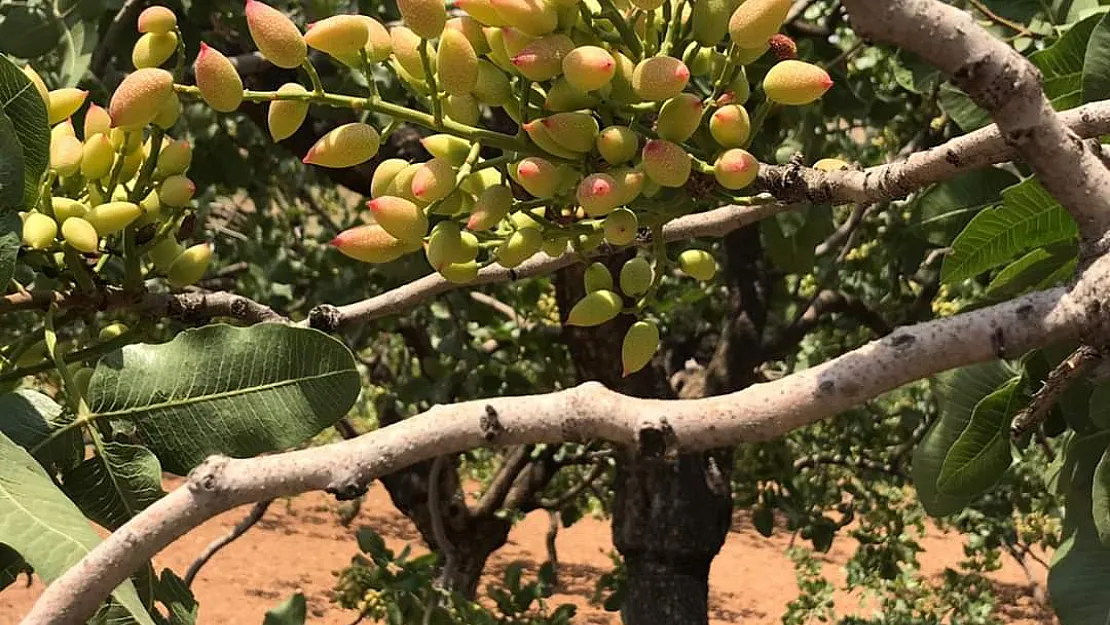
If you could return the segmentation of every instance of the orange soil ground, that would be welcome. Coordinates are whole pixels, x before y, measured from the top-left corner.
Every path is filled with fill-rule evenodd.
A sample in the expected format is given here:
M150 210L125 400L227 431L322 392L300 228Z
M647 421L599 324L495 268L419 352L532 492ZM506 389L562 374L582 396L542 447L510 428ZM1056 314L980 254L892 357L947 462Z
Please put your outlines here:
M394 509L381 485L374 485L359 516L349 529L339 525L334 499L317 492L273 504L261 523L218 555L201 572L193 588L201 604L200 624L259 624L265 611L299 588L307 594L310 610L309 623L324 625L346 625L357 616L329 602L328 593L334 579L331 573L345 566L357 551L352 530L362 524L375 528L397 551L407 543L418 545L419 537L410 523ZM790 535L780 531L768 540L757 534L749 523L739 515L721 553L714 562L711 575L711 623L778 624L786 604L797 595L793 566L785 553ZM596 579L611 568L607 554L612 548L608 522L588 518L559 533L558 548L564 593L552 598L553 605L570 601L580 606L576 622L597 625L619 624L617 616L587 605ZM1008 559L1003 569L992 576L1003 602L1003 617L1006 622L1025 625L1056 622L1031 598L1023 572ZM248 510L242 507L219 516L184 537L156 558L156 564L182 573L210 541L226 533ZM538 512L514 527L509 543L492 558L491 574L499 574L507 564L520 559L536 566L545 560L543 539L547 526L547 515ZM962 537L937 533L923 539L922 565L927 573L936 574L962 557ZM0 625L15 625L41 591L41 583L26 587L20 582L0 592ZM832 551L823 558L826 575L839 585L844 579L842 565L855 547L848 539L838 539ZM857 599L839 592L837 599L838 611L863 613ZM1043 570L1036 564L1034 569L1043 581Z

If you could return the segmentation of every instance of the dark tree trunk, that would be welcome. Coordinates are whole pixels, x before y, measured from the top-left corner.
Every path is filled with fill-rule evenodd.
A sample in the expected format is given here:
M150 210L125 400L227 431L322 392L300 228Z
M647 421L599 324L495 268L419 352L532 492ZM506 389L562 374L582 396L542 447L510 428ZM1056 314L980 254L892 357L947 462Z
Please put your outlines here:
M629 448L618 455L612 529L614 543L626 562L627 592L622 609L622 620L629 625L699 625L708 623L708 577L711 564L725 541L731 522L732 504L730 484L731 452L724 450L667 457L649 457ZM730 287L733 318L726 320L712 361L692 389L684 389L683 396L703 396L744 388L756 380L755 369L761 361L759 346L765 318L765 292L758 229L749 227L731 234L724 243L728 254L723 273ZM597 380L618 391L641 397L671 398L675 396L659 366L651 366L628 378L620 378L619 355L624 332L633 320L623 315L616 323L597 328L566 328L565 336L581 381ZM581 265L560 272L556 284L560 310L566 312L583 294ZM609 268L616 276L627 256L610 258Z

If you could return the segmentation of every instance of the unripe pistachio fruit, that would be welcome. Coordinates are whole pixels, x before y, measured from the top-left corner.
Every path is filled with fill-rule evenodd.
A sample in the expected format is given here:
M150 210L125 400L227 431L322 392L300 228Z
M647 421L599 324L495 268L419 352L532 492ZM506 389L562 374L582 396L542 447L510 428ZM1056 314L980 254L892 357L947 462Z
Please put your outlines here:
M667 56L656 56L641 61L635 68L632 78L632 86L637 96L645 100L656 101L663 101L674 97L681 93L689 81L690 75L689 70L681 60Z
M177 24L176 16L170 9L164 6L157 5L146 8L142 11L138 18L137 28L140 33L167 33L173 30Z
M142 35L135 44L132 50L132 62L136 69L160 66L168 60L177 49L178 40L176 33L171 31L164 33L147 33Z
M614 286L613 278L608 268L602 263L598 262L594 262L586 268L583 275L584 281L584 286L587 293L591 293L597 291L612 291Z
M595 46L580 46L570 51L564 58L562 62L562 72L569 84L582 92L594 91L608 84L612 79L616 71L616 62L611 54L605 49Z
M622 345L622 376L625 377L645 367L651 360L658 348L660 341L659 330L655 324L645 321L637 321L629 329L624 338Z
M402 241L409 242L423 238L428 230L428 221L422 209L412 202L399 197L383 196L371 200L366 204L378 225L382 227L388 234Z
M100 236L106 236L121 231L137 219L142 213L141 208L135 203L123 201L112 201L95 206L84 216L84 220L93 226Z
M98 341L107 341L116 338L120 336L129 330L128 326L122 323L116 322L105 326L98 332Z
M480 117L480 111L476 98L470 94L464 94L460 95L448 95L443 102L443 113L449 119L465 125L473 126L477 124Z
M605 173L595 173L584 177L577 186L576 197L578 203L590 217L597 217L609 214L619 205L621 194L616 181L609 175Z
M258 0L247 0L245 7L246 20L251 37L262 56L278 67L289 69L298 67L306 60L307 52L305 41L296 25L282 12Z
M342 254L359 261L371 263L386 263L395 260L407 252L412 251L414 244L418 250L420 241L407 243L389 234L378 224L353 227L342 232L333 239L330 244L338 249Z
M86 139L83 148L81 163L81 173L87 180L99 180L109 174L115 158L115 151L109 138L104 134L98 133Z
M671 142L664 140L651 140L646 143L642 152L643 170L651 180L663 187L682 187L689 178L692 166L691 156L682 148Z
M184 250L183 246L174 239L173 235L160 241L149 250L148 254L155 267L162 271L166 271Z
M330 131L316 142L303 159L303 163L332 168L345 168L354 166L370 160L378 151L380 144L380 135L372 126L358 122L352 122L338 127Z
M401 171L409 166L409 162L403 159L397 158L390 158L379 163L373 174L371 184L371 197L375 198L387 195L390 187L394 180Z
M51 198L52 208L55 220L57 223L61 224L71 217L82 217L88 212L88 207L81 202L70 198L58 197L56 196Z
M478 78L478 59L475 51L466 36L457 30L445 30L441 36L437 52L437 64L438 86L451 95L461 95L468 94L475 88ZM442 10L443 5L439 0L433 0Z
M192 155L192 147L186 139L178 139L165 144L161 149L155 171L156 177L164 177L177 174L182 174L190 167Z
M63 222L61 226L62 236L66 243L76 250L83 253L94 253L98 250L99 235L93 225L81 217L71 217Z
M413 176L411 187L413 195L420 201L426 204L440 200L448 196L455 189L456 172L448 160L440 158L434 158L422 164Z
M622 292L631 297L637 297L647 292L651 285L654 278L654 273L650 263L642 257L636 257L626 262L622 267L620 274L620 287Z
M103 134L107 136L111 129L112 121L107 111L102 107L94 103L90 103L85 115L83 130L83 136L86 140L91 137L97 134Z
M548 90L543 105L546 110L557 112L567 112L582 109L591 109L600 103L600 99L595 95L582 91L571 85L565 75L556 79Z
M45 249L51 246L57 234L57 222L46 215L31 211L24 219L22 227L22 241L25 246L38 250Z
M535 198L546 199L553 197L560 183L561 173L558 168L548 161L540 157L527 157L514 166L510 168L509 172L513 179Z
M751 128L749 115L741 105L730 104L717 109L710 118L709 126L711 135L717 143L726 148L736 148L743 147L748 140Z
M544 0L489 0L490 5L494 8L499 18L508 25L518 29L527 34L538 37L554 31L558 24L558 14L554 5Z
M793 1L789 0L748 0L739 5L733 13L729 21L728 30L733 43L740 48L747 49L756 49L766 44L769 38L779 30L786 18Z
M633 159L638 151L639 145L637 136L630 128L623 126L610 126L599 132L596 141L596 148L601 155L610 165L618 165Z
M468 229L474 231L489 230L506 217L512 206L513 196L510 188L503 185L496 185L487 188L481 192L476 201L467 224Z
M83 156L83 145L76 137L68 135L60 135L51 138L49 152L50 167L63 177L68 177L79 173Z
M447 265L438 271L441 275L450 282L457 284L466 284L474 281L478 277L479 268L476 261L471 261L463 263L458 263Z
M82 367L73 374L73 382L81 396L83 397L87 396L92 375L95 371L95 369L88 367Z
M541 120L534 120L522 125L532 142L546 152L560 158L569 159L576 159L580 157L579 153L565 147L555 139Z
M156 117L165 99L173 95L173 76L167 71L156 68L142 68L128 75L121 83L114 92L109 105L109 113L111 120L116 128L131 130L147 125Z
M182 175L172 175L164 179L158 190L158 196L161 204L172 207L182 207L187 205L191 201L196 189L195 185L192 180Z
M424 43L421 38L408 28L401 26L395 26L390 29L391 45L393 54L400 66L414 78L420 81L426 80L420 50ZM436 55L429 55L429 62L436 60ZM436 68L433 63L432 70Z
M682 93L664 102L661 108L656 123L656 131L660 138L677 143L681 143L687 140L698 128L702 119L703 107L701 99L691 93Z
M737 148L726 151L719 156L714 166L714 177L720 185L731 190L743 189L753 183L758 176L760 165L753 155L742 149Z
M89 91L73 88L63 88L48 92L48 121L50 125L55 125L72 116L86 100Z
M562 147L573 152L582 153L589 152L594 146L599 133L599 126L597 121L591 114L579 112L565 112L555 114L538 120L550 136Z
M30 80L38 93L44 105L48 110L49 96L49 92L44 82L39 74L34 69L31 65L27 65L22 68L22 71L26 77Z
M812 103L826 93L833 85L833 81L824 69L812 64L795 60L786 60L774 65L764 78L763 87L769 100L782 104L799 106Z
M293 135L302 125L307 115L309 105L307 101L287 100L275 100L269 104L267 119L268 128L274 141L281 141ZM307 94L308 92L300 83L287 83L278 88L278 93L295 94Z
M731 0L694 0L691 18L693 38L702 46L715 47L729 31L730 13L735 5Z
M605 218L603 225L606 241L612 245L619 246L627 245L636 239L638 227L638 218L634 212L626 208L618 208Z
M507 26L508 24L498 13L489 0L457 0L455 5L480 23L487 26L496 27Z
M696 279L704 281L710 280L715 276L717 269L716 261L711 254L703 250L693 249L683 251L679 256L679 266L681 270Z
M445 26L445 30L454 30L464 35L467 39L476 54L480 56L489 52L490 48L488 42L485 37L482 24L470 16L461 16L448 19Z
M463 233L457 223L453 221L442 221L432 228L425 250L429 264L437 271L451 264L464 263L474 260L478 250L477 239L469 232Z
M489 106L501 106L512 100L511 84L507 75L490 62L484 59L479 59L476 83L472 91L473 95L481 102Z
M357 54L360 49L364 48L369 38L369 29L366 23L357 16L344 14L329 17L309 25L308 30L303 37L308 46L339 58Z
M523 75L530 80L537 81L547 81L561 74L563 70L562 66L563 58L575 48L574 42L564 34L555 34L543 37L533 42L527 46L511 59L513 66Z
M610 290L598 290L588 294L574 305L568 315L566 325L589 327L601 325L615 318L621 311L623 307L623 302L620 295Z
M516 267L535 254L539 252L543 242L542 232L534 228L516 229L497 249L496 256L498 264L508 268Z
M167 271L166 276L172 286L179 288L193 284L201 279L209 266L212 256L212 247L207 243L202 243L187 248L175 259Z
M421 138L421 145L434 157L444 160L453 166L459 167L464 164L471 148L471 143L464 139L448 134L439 134Z
M433 39L440 36L444 30L447 18L445 6L442 0L397 0L397 7L405 23L411 30L424 39Z
M157 127L167 130L175 124L181 113L181 105L180 100L176 95L172 94L163 100L158 112L152 122Z
M219 112L230 112L238 109L243 97L243 85L241 79L232 63L223 53L201 42L200 51L194 64L194 71L196 84L205 102L213 109ZM113 112L113 119L117 118Z

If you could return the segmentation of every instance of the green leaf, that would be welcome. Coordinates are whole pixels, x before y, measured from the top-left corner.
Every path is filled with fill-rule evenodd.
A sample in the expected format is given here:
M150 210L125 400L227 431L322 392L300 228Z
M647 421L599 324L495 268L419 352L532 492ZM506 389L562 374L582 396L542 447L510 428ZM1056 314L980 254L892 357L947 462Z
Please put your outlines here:
M1008 262L1017 255L1037 247L1073 238L1077 233L1076 224L1070 216L1033 177L1002 191L1003 202L1001 206L984 210L977 214L952 244L953 252L945 258L941 273L941 281L949 284L961 281Z
M101 540L76 506L61 493L41 466L24 450L4 435L0 434L0 513L0 536L34 568L37 575L48 584L56 579L92 550ZM143 608L132 582L127 580L113 591L112 597L129 612L133 621L142 625L153 625L152 619Z
M264 619L263 625L303 625L307 615L307 609L305 597L302 592L297 592L279 606L266 612Z
M30 571L30 568L20 554L10 547L4 544L0 544L0 591L16 581L21 573Z
M1105 625L1110 614L1110 593L1104 592L1110 584L1110 549L1101 545L1094 520L1092 495L1095 469L1105 454L1110 432L1101 433L1072 440L1065 450L1065 467L1062 478L1066 483L1066 512L1063 531L1063 541L1052 558L1048 578L1048 589L1053 608L1062 625Z
M0 207L0 290L5 289L13 276L16 268L18 253L21 243L21 236L22 224L18 213L11 211L5 211ZM22 183L21 176L18 181ZM0 188L4 184L0 182Z
M939 415L915 451L912 464L912 478L919 497L926 511L933 516L944 516L958 511L970 501L971 497L946 495L938 491L937 484L945 458L969 423L975 407L988 395L1011 380L1014 374L1001 360L966 367L937 376L936 385L939 407Z
M13 123L4 112L0 110L0 212L18 209L23 207L25 183L24 177L25 165L22 146L19 142ZM8 233L12 229L10 220L5 220L3 232ZM18 227L14 230L18 236L22 228ZM4 280L4 288L8 281ZM20 225L17 220L16 225Z
M991 124L993 120L988 112L975 104L968 95L954 86L946 83L940 89L938 95L938 103L943 111L965 132L970 132Z
M918 197L917 204L917 219L913 231L922 238L937 246L947 246L964 226L981 210L998 203L1002 191L1019 182L1018 178L1008 171L997 168L988 168L968 173L946 182L935 185Z
M1024 395L1019 392L1022 379L1015 377L1006 384L983 399L973 409L970 421L947 453L937 480L937 490L942 494L957 497L971 497L980 494L995 484L1010 466L1012 461L1009 432L1011 419L1024 400Z
M44 6L37 7L24 3L12 3L1 10L2 20L0 24L0 51L25 59L37 58L49 52L55 48L61 35L62 23Z
M360 392L360 379L350 352L339 342L319 331L276 324L262 324L244 329L220 324L183 332L169 343L158 345L132 344L101 358L90 383L88 398L94 416L133 426L137 439L154 452L168 471L183 475L213 453L245 458L298 445L344 416Z
M1082 75L1082 101L1086 103L1110 98L1110 14L1100 19L1090 35L1086 49Z
M1062 269L1075 261L1078 254L1078 246L1076 241L1066 241L1031 251L1006 267L995 276L987 288L986 295L997 300L1007 300L1042 286Z
M59 419L63 409L49 397L37 391L29 389L22 389L17 391L0 396L0 432L18 445L29 450L43 442L59 425ZM81 460L79 454L83 454L83 446L78 432L74 431L70 434L60 435L36 454L36 459L45 466L60 470L74 466Z
M1093 481L1092 496L1092 514L1097 533L1103 546L1110 548L1110 448L1106 449L1096 467Z
M23 208L29 210L37 203L39 182L48 165L50 130L48 124L46 105L33 85L20 69L5 56L0 55L0 109L10 119L23 150L24 168Z
M1076 107L1082 103L1084 63L1088 47L1088 41L1100 20L1100 16L1092 16L1075 25L1051 46L1030 56L1030 61L1040 69L1044 77L1044 92L1056 110L1063 110Z
M761 232L767 253L777 268L790 273L807 273L813 270L816 246L833 230L832 214L827 206L810 206L800 211L792 211L793 215L782 213L762 222Z
M156 588L156 596L159 602L166 606L169 617L169 625L194 625L197 619L198 605L188 586L171 569L163 569L159 582Z
M87 517L101 526L114 531L165 494L161 486L161 468L157 458L145 447L114 442L103 442L100 451L62 476L63 491L73 500Z
M72 27L64 27L62 35L62 42L64 51L60 71L63 87L76 87L87 71L98 42L98 23L94 20L86 20L75 23Z

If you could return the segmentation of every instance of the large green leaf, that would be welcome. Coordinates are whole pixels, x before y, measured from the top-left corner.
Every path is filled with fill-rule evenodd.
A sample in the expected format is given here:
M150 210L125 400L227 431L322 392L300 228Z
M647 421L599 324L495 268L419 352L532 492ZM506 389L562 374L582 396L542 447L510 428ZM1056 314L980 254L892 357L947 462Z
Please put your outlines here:
M1062 625L1106 625L1110 616L1110 593L1105 592L1110 585L1110 549L1101 545L1093 516L1092 493L1095 469L1106 450L1110 432L1073 439L1065 450L1064 467L1061 479L1066 482L1066 511L1062 543L1053 556L1048 577L1048 590L1053 607Z
M37 201L40 180L48 165L49 159L49 130L46 106L35 87L17 66L5 56L0 53L0 111L4 112L11 121L23 151L24 169L23 208L31 209Z
M1092 493L1092 514L1095 527L1101 543L1104 547L1110 547L1110 447L1103 454L1096 468L1093 480Z
M82 558L101 541L78 508L58 490L47 473L27 452L4 435L0 433L0 535L5 543L18 552L35 570L36 574L48 583L52 582ZM128 580L115 589L111 595L119 605L127 609L133 621L143 625L153 625L152 619L143 608L132 582Z
M304 593L297 592L280 605L268 611L265 615L263 625L304 625L307 614L307 608Z
M1077 241L1065 241L1031 251L1007 266L993 278L986 291L987 296L1000 300L1007 300L1031 290L1055 285L1045 284L1064 269L1076 261L1078 252Z
M169 617L168 621L169 625L194 625L197 619L198 605L194 597L185 582L181 579L170 569L163 569L156 591L157 600L165 606Z
M220 324L180 333L173 341L160 345L130 345L101 358L90 383L89 404L96 416L132 426L139 441L154 451L167 470L182 475L212 454L249 457L298 445L344 416L359 395L360 381L351 353L342 344L321 332L278 324L262 324L244 329Z
M999 202L1002 191L1018 182L1018 178L1008 171L997 168L988 168L967 173L952 180L934 186L919 196L917 203L919 217L914 225L914 232L936 246L947 246L965 225L980 211Z
M1074 238L1077 232L1076 224L1070 216L1033 177L1003 191L1003 202L1001 206L984 210L977 214L952 244L953 252L944 259L941 275L942 282L950 283L958 282L1008 262L1017 255L1037 247Z
M60 425L61 407L49 397L37 391L29 389L23 389L0 396L0 432L17 444L29 450L34 448L45 440ZM54 440L36 453L36 458L42 465L61 470L75 466L83 454L83 446L78 432L74 432L56 436Z
M1075 107L1082 103L1084 64L1088 41L1100 20L1100 16L1092 16L1076 24L1051 46L1030 56L1030 61L1040 69L1044 77L1044 91L1056 110L1063 110Z
M36 58L50 52L57 45L63 26L46 5L35 6L28 3L17 3L13 2L4 7L0 12L0 51L25 59Z
M21 240L22 222L17 212L0 210L0 291L5 290L15 272Z
M60 71L63 87L76 87L88 69L98 41L98 23L93 19L77 22L71 26L65 26L62 33L63 57Z
M1090 36L1086 50L1082 76L1082 99L1083 103L1102 100L1110 98L1110 14L1100 19Z
M832 213L827 206L810 206L802 210L781 213L773 218L761 221L761 232L766 252L777 268L790 273L808 273L814 267L815 247L833 231Z
M0 110L0 211L9 211L23 207L25 183L24 177L25 163L22 146L16 133L14 124L2 110Z
M1110 383L1101 383L1093 386L1089 401L1088 418L1093 425L1104 430L1110 430Z
M987 111L981 108L965 93L951 84L945 83L940 89L938 95L938 103L943 111L965 132L970 132L986 126L992 123L992 119Z
M1012 461L1009 431L1011 419L1024 400L1024 395L1020 392L1021 380L1017 377L981 400L974 408L969 422L946 455L937 480L937 489L941 494L959 497L971 497L980 494L995 484L1010 466Z
M933 516L944 516L959 510L970 501L971 497L946 495L937 490L937 482L949 451L966 428L977 405L987 396L1010 381L1014 374L1001 360L962 368L939 375L936 383L939 406L938 417L914 452L912 467L912 478L920 500L928 513Z
M158 460L151 451L141 446L112 442L103 442L101 450L62 477L63 489L89 519L106 528L115 530L165 494L161 486L161 468Z

